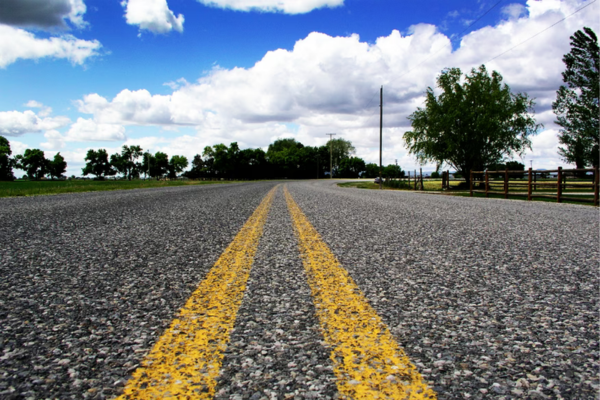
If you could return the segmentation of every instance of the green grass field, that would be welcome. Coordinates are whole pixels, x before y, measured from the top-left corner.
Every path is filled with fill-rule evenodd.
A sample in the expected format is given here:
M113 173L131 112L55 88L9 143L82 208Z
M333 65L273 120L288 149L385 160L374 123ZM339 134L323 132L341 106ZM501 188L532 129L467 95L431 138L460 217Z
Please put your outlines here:
M34 196L80 192L105 191L135 189L192 185L199 185L225 183L233 183L233 181L194 181L190 180L182 181L131 180L133 181L119 180L108 180L104 181L82 180L48 181L19 181L10 182L0 182L0 197Z

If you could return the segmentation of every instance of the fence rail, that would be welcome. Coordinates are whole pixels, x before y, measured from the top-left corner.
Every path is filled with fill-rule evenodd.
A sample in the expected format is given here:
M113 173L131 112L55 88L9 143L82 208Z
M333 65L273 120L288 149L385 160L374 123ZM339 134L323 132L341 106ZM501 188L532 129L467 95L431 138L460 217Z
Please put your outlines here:
M556 170L532 170L532 167L527 171L504 170L488 171L471 171L470 178L470 195L472 198L474 193L485 193L487 198L491 194L503 194L505 198L513 196L527 197L527 201L531 201L533 197L540 198L554 198L559 203L565 200L576 202L593 202L594 206L598 206L599 202L599 168L587 169L563 169L560 167ZM589 189L593 189L593 200L585 197L575 196L569 197L562 194L567 188ZM590 171L593 175L593 179L591 184L579 184L567 183L567 176L570 175L574 176L579 174L583 175L587 175ZM555 182L537 182L537 175L557 173L557 177ZM528 175L528 182L509 182L510 175L516 175L523 176ZM474 179L480 175L485 190L474 190ZM533 193L539 189L556 189L556 194L543 194ZM510 186L514 187L527 188L527 193L517 192L510 192ZM503 175L502 181L494 180L490 181L490 175L498 176Z

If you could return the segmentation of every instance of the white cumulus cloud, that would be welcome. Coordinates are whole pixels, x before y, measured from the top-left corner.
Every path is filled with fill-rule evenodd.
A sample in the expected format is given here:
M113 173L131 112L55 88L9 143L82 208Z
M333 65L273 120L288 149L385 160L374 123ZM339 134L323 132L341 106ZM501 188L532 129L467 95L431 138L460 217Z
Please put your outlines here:
M69 118L60 116L54 117L44 117L40 118L36 113L30 110L23 111L25 112L13 111L0 112L0 135L11 136L20 136L26 133L35 133L60 128L66 126L71 122Z
M59 131L52 129L45 132L44 136L48 142L40 143L44 149L51 150L59 150L65 147L66 142L90 142L105 141L109 142L120 141L126 141L127 139L125 132L125 128L121 125L115 124L99 124L90 119L79 118L76 122L71 125L67 132L63 135Z
M65 141L76 141L80 142L87 141L125 141L127 138L125 134L125 129L122 125L114 124L99 124L89 119L79 118L76 122L72 124L65 137Z
M434 87L436 77L445 67L460 67L465 74L473 68L485 63L489 71L497 70L514 92L526 92L536 99L538 115L548 130L555 129L550 106L562 81L561 72L565 69L561 59L570 49L569 36L586 25L599 32L600 24L596 17L600 8L598 2L531 40L527 39L570 14L586 3L578 0L553 0L537 1L529 0L526 11L505 9L506 18L494 26L488 26L472 32L462 38L460 46L453 52L449 38L432 25L420 24L413 26L405 36L396 30L372 43L362 42L358 35L334 37L314 32L296 43L293 50L271 50L251 68L217 69L195 82L182 85L172 84L173 92L169 95L157 95L145 90L123 90L110 100L92 92L77 103L80 112L91 114L97 123L128 125L158 125L164 128L191 125L196 127L200 144L237 141L255 147L268 145L274 137L294 137L306 144L316 145L326 143L325 132L334 132L356 144L359 155L364 155L367 162L378 159L379 87L384 85L384 163L409 159L401 137L410 127L408 116L423 104L424 93L428 86ZM501 57L489 60L517 45Z
M96 40L90 41L78 39L71 35L65 35L43 39L38 38L33 34L22 29L12 27L5 25L0 25L0 68L4 68L19 59L30 59L35 60L47 57L67 59L72 63L81 65L90 57L97 55L102 45Z
M147 30L157 34L164 34L174 30L183 32L184 16L180 13L177 17L169 8L166 0L124 0L120 3L126 8L125 17L128 24L139 26L140 30Z
M343 5L344 0L197 0L206 5L214 7L225 8L242 11L280 12L288 14L298 14L307 13L313 10L326 7L332 8Z

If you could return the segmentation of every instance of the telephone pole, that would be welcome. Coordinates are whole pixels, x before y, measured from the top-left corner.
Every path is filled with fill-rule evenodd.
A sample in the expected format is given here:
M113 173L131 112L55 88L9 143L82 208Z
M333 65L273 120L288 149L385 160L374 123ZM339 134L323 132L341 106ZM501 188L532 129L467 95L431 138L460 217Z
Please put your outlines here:
M329 133L324 135L330 135L330 179L332 179L332 144L333 146L332 137L334 135L336 135L336 133Z
M379 175L379 188L381 191L382 187L382 129L383 107L383 86L381 86L380 93L380 144Z

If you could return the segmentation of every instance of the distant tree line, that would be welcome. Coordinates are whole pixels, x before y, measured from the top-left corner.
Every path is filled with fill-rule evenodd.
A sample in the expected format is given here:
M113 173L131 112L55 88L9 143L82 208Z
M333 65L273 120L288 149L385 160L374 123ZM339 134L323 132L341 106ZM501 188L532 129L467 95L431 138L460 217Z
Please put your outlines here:
M286 138L277 140L269 146L266 152L260 148L240 150L238 144L234 142L229 145L221 144L205 147L203 153L195 155L192 161L190 170L183 175L191 179L205 178L212 179L279 179L283 178L294 179L312 179L329 177L330 173L336 178L356 178L360 177L373 178L379 175L379 167L375 164L366 164L363 159L354 156L355 149L350 141L343 139L332 139L325 145L317 147L306 146L292 138ZM383 172L391 177L401 177L402 172L399 166L393 165L385 168Z
M128 180L137 179L141 177L157 179L167 178L174 179L188 166L188 161L185 156L175 155L170 158L166 153L158 151L153 155L149 152L144 152L140 146L134 145L130 146L124 145L120 153L116 153L109 156L105 149L94 150L92 149L88 150L85 158L86 164L82 171L83 176L91 175L95 175L96 179L102 180L106 177L121 174L123 178Z
M368 164L362 159L354 155L355 149L350 141L343 139L334 139L319 147L306 146L294 139L287 138L277 140L269 146L266 152L260 148L240 149L238 143L234 142L229 145L221 144L206 146L201 154L196 154L191 161L191 168L184 172L190 164L185 156L175 155L170 157L165 153L160 151L152 154L137 145L123 146L120 153L109 155L106 149L88 150L85 159L86 164L82 171L83 176L91 175L99 180L118 175L129 180L142 178L162 179L167 178L172 179L183 176L192 179L221 179L234 180L279 179L309 179L329 177L331 172L334 178L374 178L379 176L379 165L372 163ZM43 151L36 149L27 149L24 154L13 157L8 140L0 135L0 180L14 180L13 168L25 170L29 179L37 180L49 177L53 179L63 178L67 165L60 153L56 154L53 160L46 159ZM382 177L387 178L404 178L404 172L398 165L389 165L382 168Z
M11 159L12 152L9 141L4 137L0 135L0 180L5 181L11 181L15 179L13 172L13 168L25 171L29 180L37 180L48 177L52 179L62 178L66 170L67 164L61 154L57 153L52 160L46 159L43 151L39 149L26 149L23 155L17 155Z

